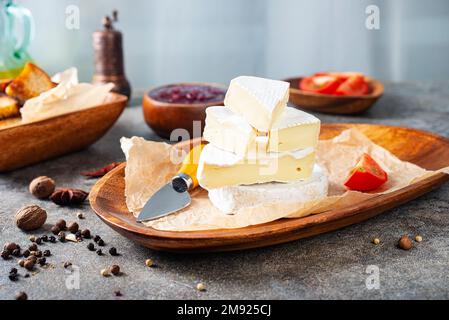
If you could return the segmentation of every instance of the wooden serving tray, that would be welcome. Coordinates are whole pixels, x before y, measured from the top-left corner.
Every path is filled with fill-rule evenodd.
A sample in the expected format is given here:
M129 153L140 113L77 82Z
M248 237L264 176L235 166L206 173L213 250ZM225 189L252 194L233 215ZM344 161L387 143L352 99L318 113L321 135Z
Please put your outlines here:
M0 121L0 172L10 171L22 167L33 164L82 149L90 145L103 136L116 121L126 106L127 100L126 96L114 93L109 93L106 103L90 108L61 115L28 124L22 124L20 118L5 120Z
M146 247L158 250L181 252L231 251L267 246L291 241L316 235L341 228L370 218L422 195L437 187L449 179L449 175L442 173L418 182L407 187L388 194L375 197L361 203L354 203L347 207L301 218L292 219L286 218L263 224L236 229L226 229L202 231L179 232L161 231L144 226L136 221L132 214L128 211L125 203L124 190L125 186L124 177L124 163L98 181L90 193L90 202L93 209L102 220L120 234ZM402 160L411 162L429 170L435 170L449 166L449 140L440 136L418 130L399 127L363 124L322 124L320 139L331 139L346 129L355 127L361 131L373 141L392 152ZM180 148L191 143L180 143Z

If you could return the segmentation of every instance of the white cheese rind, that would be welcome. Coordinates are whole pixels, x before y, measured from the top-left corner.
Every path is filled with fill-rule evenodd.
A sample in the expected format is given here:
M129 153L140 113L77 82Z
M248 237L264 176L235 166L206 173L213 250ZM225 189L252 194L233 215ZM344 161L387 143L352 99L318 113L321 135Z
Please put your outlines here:
M296 203L300 204L310 201L318 200L327 196L328 190L328 179L323 169L315 164L311 177L305 180L288 183L279 183L273 182L248 186L244 185L219 188L208 190L209 198L214 206L224 213L231 214L236 210L247 207L251 207L265 203Z
M267 134L259 132L250 126L243 117L222 106L206 108L206 124L203 135L205 140L221 149L235 153L239 156L242 157L251 152L281 152L302 149L316 146L320 130L320 120L314 116L295 108L289 107L285 108L279 119L274 123L273 127Z
M200 185L207 189L241 184L246 185L276 181L279 182L289 182L308 178L312 171L315 159L315 152L314 148L309 148L292 152L256 154L250 154L246 157L240 157L233 153L222 150L208 143L204 148L201 154L197 172L197 177Z
M241 76L231 80L230 85L225 97L224 104L234 112L242 116L248 123L259 131L268 132L271 128L273 124L279 117L287 104L289 96L289 88L290 84L287 82L248 76Z

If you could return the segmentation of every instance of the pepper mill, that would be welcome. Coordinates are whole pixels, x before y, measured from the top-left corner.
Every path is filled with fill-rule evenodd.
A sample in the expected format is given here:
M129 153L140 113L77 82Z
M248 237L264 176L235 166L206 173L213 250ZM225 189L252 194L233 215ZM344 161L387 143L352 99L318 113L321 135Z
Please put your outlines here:
M103 30L94 32L93 35L93 43L95 66L95 72L93 78L93 83L96 84L113 83L114 87L112 91L125 95L130 99L131 91L130 84L126 78L124 70L122 39L122 33L114 29L113 22L118 22L118 12L115 10L112 15L112 21L109 16L105 16L102 21L103 26Z

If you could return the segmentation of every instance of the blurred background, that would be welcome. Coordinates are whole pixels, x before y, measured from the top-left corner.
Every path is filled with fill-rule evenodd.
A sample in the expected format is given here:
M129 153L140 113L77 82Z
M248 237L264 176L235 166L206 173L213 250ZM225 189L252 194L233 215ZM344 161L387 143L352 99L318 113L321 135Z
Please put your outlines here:
M36 32L30 51L33 58L45 69L53 73L71 66L78 66L81 80L90 81L93 73L92 32L100 28L102 17L117 8L119 12L118 30L123 31L126 72L136 94L153 85L182 81L212 81L226 83L238 74L255 75L277 78L308 74L318 71L360 71L383 80L399 81L449 79L449 0L422 1L418 0L371 1L357 0L176 0L38 0L21 0L17 1L31 10L36 23ZM366 7L373 4L380 8L380 30L368 30L365 25ZM77 5L80 11L80 29L71 31L65 27L66 15L65 10L68 5Z

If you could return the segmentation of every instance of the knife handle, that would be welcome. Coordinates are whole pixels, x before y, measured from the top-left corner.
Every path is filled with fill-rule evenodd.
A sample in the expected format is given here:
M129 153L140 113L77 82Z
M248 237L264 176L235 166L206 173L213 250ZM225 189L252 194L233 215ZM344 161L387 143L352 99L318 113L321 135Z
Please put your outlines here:
M184 159L180 168L177 174L172 180L172 184L174 189L179 192L183 192L191 190L198 186L198 181L196 176L200 155L205 144L200 144L195 146L190 150L188 154Z

